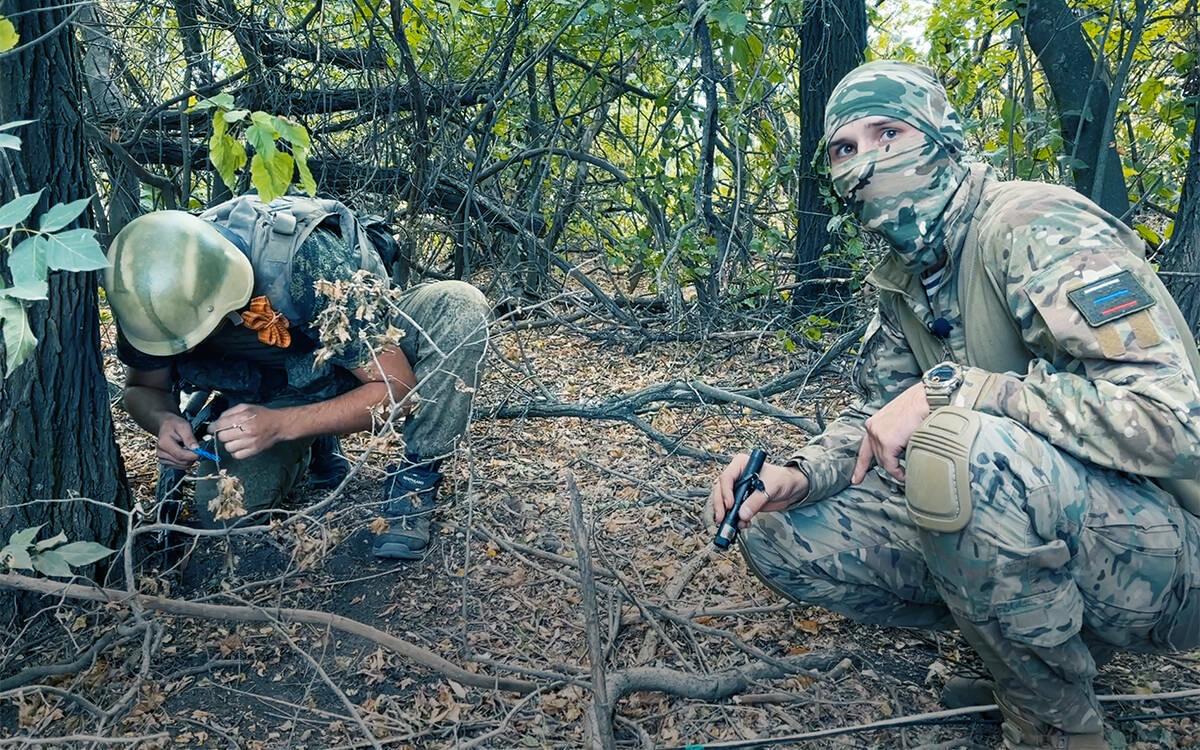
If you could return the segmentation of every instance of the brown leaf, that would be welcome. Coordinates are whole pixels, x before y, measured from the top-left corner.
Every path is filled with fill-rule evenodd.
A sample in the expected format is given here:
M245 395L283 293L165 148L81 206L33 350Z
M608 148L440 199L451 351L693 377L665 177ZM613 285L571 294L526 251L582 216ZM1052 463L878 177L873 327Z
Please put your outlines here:
M222 656L228 656L233 653L244 650L244 644L243 640L239 634L234 633L218 641L218 647Z

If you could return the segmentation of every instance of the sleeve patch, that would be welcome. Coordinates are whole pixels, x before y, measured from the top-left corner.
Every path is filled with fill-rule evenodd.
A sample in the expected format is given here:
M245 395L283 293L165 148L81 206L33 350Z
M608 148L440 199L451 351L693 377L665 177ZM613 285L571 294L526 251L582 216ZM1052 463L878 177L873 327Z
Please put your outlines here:
M1136 279L1130 271L1126 270L1103 278L1067 293L1068 299L1079 311L1090 326L1097 327L1154 306L1155 300Z

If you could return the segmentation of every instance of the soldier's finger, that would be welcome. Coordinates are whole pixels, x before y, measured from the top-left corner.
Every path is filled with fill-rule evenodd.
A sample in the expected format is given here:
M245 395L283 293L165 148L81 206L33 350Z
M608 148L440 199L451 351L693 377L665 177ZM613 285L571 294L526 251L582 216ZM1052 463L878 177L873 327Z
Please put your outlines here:
M738 524L739 528L745 528L749 526L753 518L771 498L769 494L760 490L756 490L748 496L739 510L738 519Z
M720 508L722 518L725 511L734 505L734 484L743 471L749 458L748 454L736 454L718 478L720 496L722 504Z
M877 460L887 473L898 480L903 481L904 475L899 460L902 450L888 446L883 446L877 454Z
M852 477L852 484L856 485L862 482L875 459L873 450L871 436L866 435L861 443Z

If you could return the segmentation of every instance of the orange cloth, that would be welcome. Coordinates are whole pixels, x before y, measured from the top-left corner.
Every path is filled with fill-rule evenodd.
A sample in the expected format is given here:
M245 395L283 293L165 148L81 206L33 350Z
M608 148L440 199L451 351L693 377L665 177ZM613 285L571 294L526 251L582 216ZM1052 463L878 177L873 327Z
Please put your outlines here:
M285 348L290 346L291 340L289 329L289 320L283 315L273 310L267 297L263 295L250 299L249 308L241 313L244 326L251 330L257 331L259 341L267 345Z

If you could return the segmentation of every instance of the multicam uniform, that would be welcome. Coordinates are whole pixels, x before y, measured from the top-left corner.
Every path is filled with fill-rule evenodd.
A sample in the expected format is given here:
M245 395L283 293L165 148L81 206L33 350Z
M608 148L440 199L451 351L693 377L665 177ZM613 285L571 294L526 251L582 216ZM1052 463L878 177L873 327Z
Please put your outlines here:
M317 228L297 250L290 282L290 299L298 318L290 321L290 345L281 348L261 342L257 333L242 326L225 325L195 348L180 355L161 357L144 354L118 334L118 356L130 368L146 371L171 367L173 379L199 389L220 391L231 404L244 403L281 407L324 402L361 385L351 371L370 364L369 322L351 313L347 317L346 340L333 356L318 366L314 357L319 344L314 322L331 305L342 304L315 290L315 281L348 281L360 267L359 253L332 232ZM420 399L425 404L404 425L405 450L411 455L432 458L447 454L467 425L473 390L478 384L487 337L488 306L481 292L466 283L451 281L421 285L408 291L401 297L393 323L403 334L397 343L415 371ZM287 493L302 471L312 438L280 443L259 455L239 461L222 452L222 465L244 481L246 510L251 511L276 504ZM206 515L208 502L216 491L215 480L197 482L197 508ZM201 465L200 474L211 473L215 466Z
M849 484L868 416L921 379L922 368L892 309L881 305L865 336L853 379L864 396L792 460L810 479L807 497L787 511L759 514L742 540L751 567L768 585L792 599L829 608L859 621L915 627L959 627L987 664L1004 699L1023 712L1069 733L1099 733L1103 718L1092 688L1097 662L1115 649L1164 650L1200 646L1200 522L1148 477L1200 476L1200 392L1168 299L1093 328L1067 294L1125 271L1143 272L1140 239L1074 190L1041 184L999 182L985 167L971 167L938 210L940 225L931 243L896 243L900 248L872 274L876 286L893 292L926 326L943 317L950 325L943 358L970 364L957 267L968 237L980 244L981 271L995 278L1009 313L1021 337L1032 356L1026 372L992 372L968 366L954 404L982 413L980 430L970 447L971 519L961 531L945 534L916 527L906 511L904 486L878 468L856 487ZM946 268L940 285L926 293L918 277L931 250L942 252ZM898 76L885 68L889 87Z

